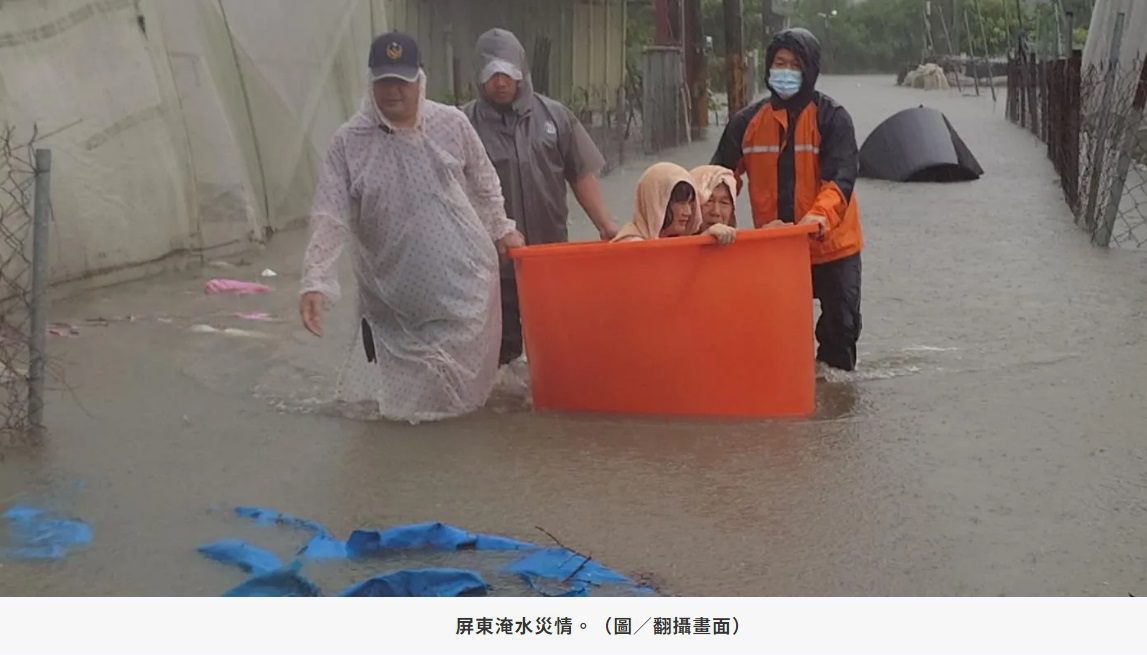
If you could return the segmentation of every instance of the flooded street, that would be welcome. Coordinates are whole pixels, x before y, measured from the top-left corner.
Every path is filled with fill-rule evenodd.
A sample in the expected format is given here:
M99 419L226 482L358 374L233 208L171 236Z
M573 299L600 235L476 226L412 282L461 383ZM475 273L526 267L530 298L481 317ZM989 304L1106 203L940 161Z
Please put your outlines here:
M923 103L944 112L986 171L971 184L899 184L862 180L857 188L866 240L859 371L819 383L817 415L811 420L737 423L538 415L502 403L465 419L419 426L355 422L322 411L353 338L352 302L344 302L328 320L328 338L317 342L297 324L295 304L304 233L283 233L238 269L205 268L95 292L53 307L53 319L77 324L79 335L49 342L69 389L52 392L47 412L50 430L42 451L11 453L0 466L0 508L19 500L58 509L92 523L94 545L53 564L0 561L0 595L216 595L241 581L237 573L196 555L195 546L239 531L225 511L236 505L263 505L323 522L339 536L355 528L434 520L540 542L538 525L607 566L651 581L666 595L1147 595L1147 284L1147 252L1096 249L1073 223L1043 143L1003 119L1003 101L895 87L892 76L821 78L821 89L840 100L853 114L859 142L891 113ZM203 281L214 276L253 280L268 266L278 272L273 295L246 298L204 296ZM634 160L602 182L617 222L628 221L636 179L650 160ZM718 134L660 157L691 167L708 161ZM192 332L195 324L267 333L259 336ZM576 239L596 236L579 208L570 229ZM273 313L277 324L242 320L235 312ZM84 319L130 316L104 326L86 325Z

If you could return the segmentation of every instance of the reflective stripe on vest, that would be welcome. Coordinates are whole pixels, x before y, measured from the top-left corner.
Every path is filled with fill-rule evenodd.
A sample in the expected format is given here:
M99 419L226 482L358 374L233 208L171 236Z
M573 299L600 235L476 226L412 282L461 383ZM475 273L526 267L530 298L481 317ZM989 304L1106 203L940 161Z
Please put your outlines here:
M756 154L777 153L781 152L781 146L751 146L743 150L743 154ZM814 145L799 144L794 146L794 152L810 152L815 154L819 154L820 150L818 146Z

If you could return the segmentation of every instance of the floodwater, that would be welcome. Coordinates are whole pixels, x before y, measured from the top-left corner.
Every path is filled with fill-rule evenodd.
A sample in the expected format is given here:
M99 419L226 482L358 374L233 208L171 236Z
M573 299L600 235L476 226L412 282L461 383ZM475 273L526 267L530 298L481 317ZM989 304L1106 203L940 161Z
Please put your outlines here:
M1147 593L1147 401L1147 252L1097 250L1072 222L1042 143L1003 119L1003 104L950 92L901 89L883 77L824 78L821 86L851 109L861 141L885 116L923 102L944 111L987 171L979 182L948 185L861 182L858 189L866 238L861 371L819 383L817 416L809 420L736 423L539 415L504 406L455 421L417 426L349 421L321 411L353 335L349 302L332 317L327 340L312 340L296 325L294 301L304 235L284 234L240 268L181 273L93 293L55 307L54 317L79 324L80 335L50 341L69 390L53 392L48 412L52 430L42 451L10 453L0 468L0 506L21 500L60 509L93 524L95 543L58 564L0 563L0 594L215 595L240 581L238 573L197 556L196 545L241 532L225 510L237 504L260 504L321 521L335 532L434 519L481 531L543 541L538 525L599 562L656 584L663 593L690 595L1118 595ZM211 274L251 278L268 266L279 272L274 295L251 298L205 297L201 282ZM634 161L604 181L611 210L624 221L644 161ZM717 135L664 157L690 166L707 161ZM266 332L269 338L188 331L197 323ZM231 316L238 311L269 311L285 322L260 324ZM593 237L588 220L576 212L574 236ZM82 319L137 316L92 327Z

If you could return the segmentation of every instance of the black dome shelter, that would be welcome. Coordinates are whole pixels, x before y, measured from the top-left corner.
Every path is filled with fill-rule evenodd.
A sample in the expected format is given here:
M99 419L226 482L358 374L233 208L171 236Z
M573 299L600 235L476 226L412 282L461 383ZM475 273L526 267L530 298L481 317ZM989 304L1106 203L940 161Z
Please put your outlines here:
M985 172L945 116L939 111L921 106L898 112L881 123L867 138L860 150L860 175L864 177L904 182L951 182L976 180Z

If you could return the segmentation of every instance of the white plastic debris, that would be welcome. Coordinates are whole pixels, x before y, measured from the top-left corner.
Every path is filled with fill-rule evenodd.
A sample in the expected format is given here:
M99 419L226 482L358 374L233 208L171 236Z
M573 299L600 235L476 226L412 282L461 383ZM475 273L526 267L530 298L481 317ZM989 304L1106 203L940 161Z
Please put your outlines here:
M228 336L263 339L269 339L274 336L266 333L235 328L230 328L220 329L210 325L200 324L192 326L189 330L194 333L207 334L222 334Z
M269 278L270 277L277 277L277 273L271 269L267 268L269 269L264 269L261 273L261 277Z
M265 312L242 312L234 315L237 317L245 320L267 322L277 322L273 315Z
M226 328L221 332L226 335L249 338L266 339L272 338L272 335L266 333L241 329L235 328Z

